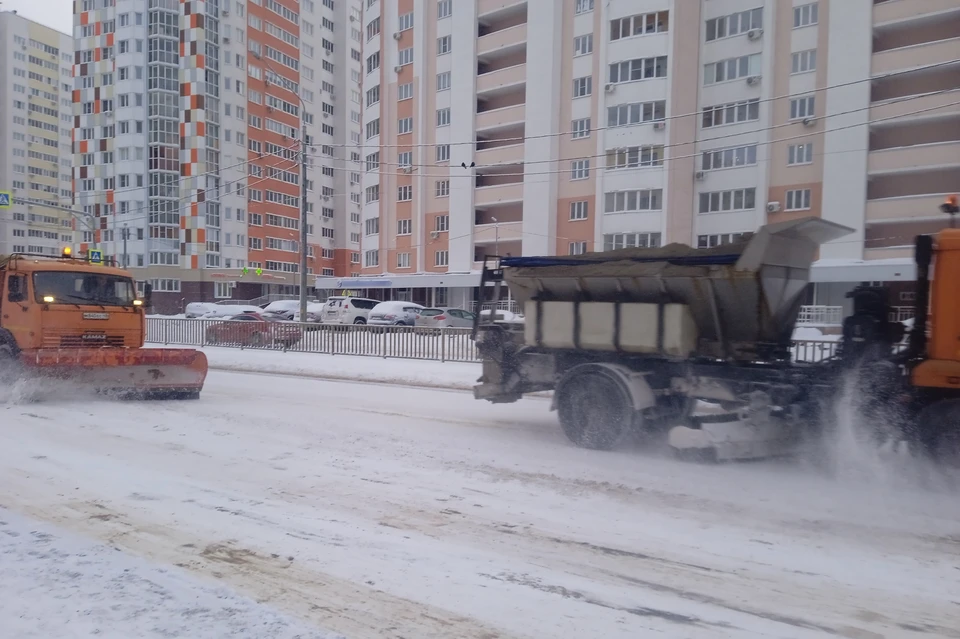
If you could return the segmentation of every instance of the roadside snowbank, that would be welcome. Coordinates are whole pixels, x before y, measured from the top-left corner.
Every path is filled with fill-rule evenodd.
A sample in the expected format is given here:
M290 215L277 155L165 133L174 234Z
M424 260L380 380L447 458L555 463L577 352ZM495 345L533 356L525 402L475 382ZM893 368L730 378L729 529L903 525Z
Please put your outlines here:
M210 369L245 372L279 374L333 380L363 381L376 383L395 384L462 390L470 390L482 373L480 363L452 362L441 362L433 360L394 359L365 356L334 355L315 353L286 352L275 350L242 349L223 347L202 347L196 349L206 353ZM170 344L169 348L185 348ZM166 347L151 343L151 347Z
M333 639L340 636L316 630L225 588L204 584L184 571L161 568L108 546L92 542L0 508L0 556L4 567L0 574L0 623L4 636L20 639L61 639L95 636L105 639L184 637L196 639Z

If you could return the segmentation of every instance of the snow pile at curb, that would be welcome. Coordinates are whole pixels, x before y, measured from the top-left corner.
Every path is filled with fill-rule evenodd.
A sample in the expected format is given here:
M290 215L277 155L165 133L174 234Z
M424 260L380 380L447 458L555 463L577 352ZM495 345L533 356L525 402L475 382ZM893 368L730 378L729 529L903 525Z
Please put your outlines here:
M0 573L0 623L4 637L23 639L48 639L52 637L97 636L107 638L189 637L195 639L336 639L340 636L314 629L226 588L203 584L180 570L159 567L110 547L65 534L49 526L0 508L0 555L4 568Z
M456 390L471 390L482 373L480 363L442 362L431 360L393 359L372 357L290 352L274 350L241 349L221 347L203 347L196 349L206 353L210 369L307 377L330 380L361 381L376 383L418 386ZM150 347L164 347L151 344Z

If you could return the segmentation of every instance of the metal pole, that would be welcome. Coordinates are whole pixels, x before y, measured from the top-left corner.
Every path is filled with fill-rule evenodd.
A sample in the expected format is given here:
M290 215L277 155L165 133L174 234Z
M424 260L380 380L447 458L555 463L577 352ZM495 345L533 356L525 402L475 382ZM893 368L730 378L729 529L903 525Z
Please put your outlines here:
M128 268L128 263L127 242L129 230L125 223L122 229L123 249L123 268Z
M299 292L300 322L307 322L307 287L308 275L307 271L308 247L308 209L307 196L308 192L307 183L307 132L306 121L303 115L303 106L301 106L302 129L301 136L301 209L300 232L300 288Z

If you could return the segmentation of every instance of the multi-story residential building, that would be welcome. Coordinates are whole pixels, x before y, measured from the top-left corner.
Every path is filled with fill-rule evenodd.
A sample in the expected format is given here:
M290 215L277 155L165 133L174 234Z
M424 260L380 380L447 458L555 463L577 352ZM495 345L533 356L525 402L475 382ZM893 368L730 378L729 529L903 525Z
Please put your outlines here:
M348 241L359 229L359 156L354 145L360 138L359 107L349 101L360 75L360 0L78 0L75 4L74 135L76 206L94 225L82 238L81 252L96 244L105 254L127 264L142 282L151 282L158 311L175 310L187 302L253 298L272 293L293 294L298 290L302 191L301 162L305 154L309 168L307 183L308 273L349 275L349 256L359 249Z
M59 254L65 246L72 246L74 221L69 211L72 200L70 167L72 162L70 143L72 115L72 37L24 18L13 12L0 12L0 94L4 95L0 107L0 137L4 150L0 155L0 190L12 193L11 207L0 210L0 254L15 252Z
M344 281L320 280L317 287L393 288L391 295L457 305L470 301L481 260L489 254L569 254L675 242L712 247L767 223L813 214L848 225L857 231L823 248L818 271L823 280L846 277L830 270L839 258L849 274L852 260L875 260L856 280L876 280L904 272L903 264L874 258L904 258L912 234L945 224L935 205L944 193L960 189L960 5L947 0L471 0L364 1L364 139L362 278Z

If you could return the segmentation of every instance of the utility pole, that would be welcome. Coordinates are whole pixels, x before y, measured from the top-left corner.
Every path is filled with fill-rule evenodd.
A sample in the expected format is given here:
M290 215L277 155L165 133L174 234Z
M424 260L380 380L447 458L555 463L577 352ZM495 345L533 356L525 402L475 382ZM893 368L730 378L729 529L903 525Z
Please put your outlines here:
M300 238L300 283L299 292L300 322L307 322L307 289L308 275L307 271L308 255L308 206L307 197L308 193L307 176L307 165L308 161L307 152L307 128L303 105L301 105L301 121L302 125L301 138L301 203Z
M127 242L129 235L129 229L126 222L122 228L123 252L123 268L128 268L128 263Z

